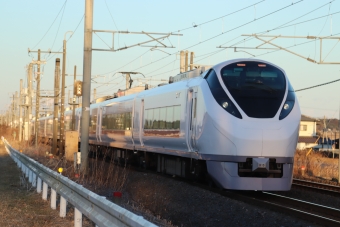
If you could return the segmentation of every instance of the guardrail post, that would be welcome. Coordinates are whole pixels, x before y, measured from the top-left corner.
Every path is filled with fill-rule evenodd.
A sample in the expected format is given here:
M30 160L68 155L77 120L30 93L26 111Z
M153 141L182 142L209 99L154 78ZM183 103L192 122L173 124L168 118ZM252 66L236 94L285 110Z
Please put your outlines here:
M29 170L29 183L32 183L32 178L33 172L30 168Z
M29 175L29 169L26 165L25 168L25 175L27 179Z
M57 195L56 191L52 188L51 189L51 208L55 210L56 208L56 196L57 198L56 194Z
M37 179L36 180L36 175L35 172L34 174L32 170L32 186L35 187L36 187L36 183Z
M37 184L37 193L41 193L41 189L42 181L40 177L38 177Z
M60 197L60 217L64 217L62 218L66 217L66 209L67 203L65 198L61 196Z
M48 187L47 183L43 182L43 189L42 198L43 200L47 200L47 197Z
M26 170L25 169L25 165L23 164L22 163L21 170L24 174Z
M74 227L82 227L82 214L75 206L74 211Z

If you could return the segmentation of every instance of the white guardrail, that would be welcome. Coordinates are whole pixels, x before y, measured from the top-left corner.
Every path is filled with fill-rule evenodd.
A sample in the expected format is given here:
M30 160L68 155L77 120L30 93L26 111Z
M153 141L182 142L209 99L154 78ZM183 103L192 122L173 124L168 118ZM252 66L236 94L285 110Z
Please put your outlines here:
M51 187L51 208L56 210L56 202L57 194L60 194L60 217L66 217L66 209L67 201L75 207L74 218L75 227L82 227L82 214L83 214L95 223L98 227L107 226L115 226L152 227L156 227L156 225L133 213L109 201L104 197L98 195L60 174L55 172L12 148L7 141L3 139L7 151L28 179L32 186L36 188L37 193L41 193L41 186L43 186L42 193L42 199L47 200L48 187Z

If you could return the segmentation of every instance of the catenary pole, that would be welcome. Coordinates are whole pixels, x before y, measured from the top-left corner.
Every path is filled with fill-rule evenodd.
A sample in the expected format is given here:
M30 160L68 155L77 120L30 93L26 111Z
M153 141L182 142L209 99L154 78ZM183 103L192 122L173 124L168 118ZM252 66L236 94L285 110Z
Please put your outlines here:
M82 106L81 129L81 172L85 174L87 172L88 164L88 152L89 144L88 146L89 134L90 110L90 105L91 83L91 75L92 53L92 41L93 19L93 0L85 0L85 10L84 33L84 46L83 69L83 83Z
M60 140L59 149L59 154L60 156L64 155L64 148L65 142L64 143L65 126L65 118L64 114L65 110L65 81L66 61L66 42L67 44L66 37L67 33L74 33L71 31L67 31L64 36L63 45L63 58L62 73L62 77L61 96L61 101L60 120L60 135L59 142Z
M23 124L22 115L22 95L23 81L24 80L20 79L20 83L19 98L18 106L19 110L19 140L21 143L22 139L22 125L23 127L22 122Z
M37 68L36 91L36 100L35 117L35 146L38 146L38 140L39 122L39 113L40 91L40 49L38 49L38 57Z
M59 99L59 95L60 89L59 90L60 80L60 59L58 58L56 58L55 67L55 71L54 90L54 104L53 123L53 130L52 149L52 153L53 155L57 155L57 145L58 139L57 141L58 125L58 113L59 107L58 103Z
M76 74L76 66L74 66L74 80L73 85L74 83L73 90L73 94L72 105L73 103L72 108L72 130L75 131L75 107L76 109L75 102L76 97L75 94L76 91L75 90Z
M27 80L28 88L28 102L27 111L26 120L27 124L24 126L29 128L27 130L28 135L27 136L27 140L30 141L31 139L31 130L30 123L32 112L32 72L33 64L31 63L29 64L28 73L28 82Z

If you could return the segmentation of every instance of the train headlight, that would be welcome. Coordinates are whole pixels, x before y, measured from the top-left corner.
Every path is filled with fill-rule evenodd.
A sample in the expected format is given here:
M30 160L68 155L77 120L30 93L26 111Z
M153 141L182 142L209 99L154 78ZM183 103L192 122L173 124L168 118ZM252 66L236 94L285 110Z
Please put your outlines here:
M225 110L228 106L228 102L223 102L222 105L224 109L225 107Z
M293 109L295 102L295 92L293 91L289 91L287 95L287 97L282 109L279 116L279 120L281 120L288 116L288 115L291 111Z

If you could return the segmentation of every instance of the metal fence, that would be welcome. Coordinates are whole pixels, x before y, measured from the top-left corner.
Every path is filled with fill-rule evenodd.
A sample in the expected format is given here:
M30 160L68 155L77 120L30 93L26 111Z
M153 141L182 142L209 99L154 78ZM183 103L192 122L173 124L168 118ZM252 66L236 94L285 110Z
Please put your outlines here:
M83 214L91 220L98 226L113 226L156 227L156 225L133 213L109 201L104 197L98 195L60 174L55 172L12 148L4 138L3 140L7 151L28 179L29 181L39 194L42 192L42 199L47 200L48 188L49 186L51 189L51 208L56 209L57 194L60 194L60 217L66 217L66 208L67 202L73 205L75 209L74 214L74 219L75 227L82 227L82 216Z

